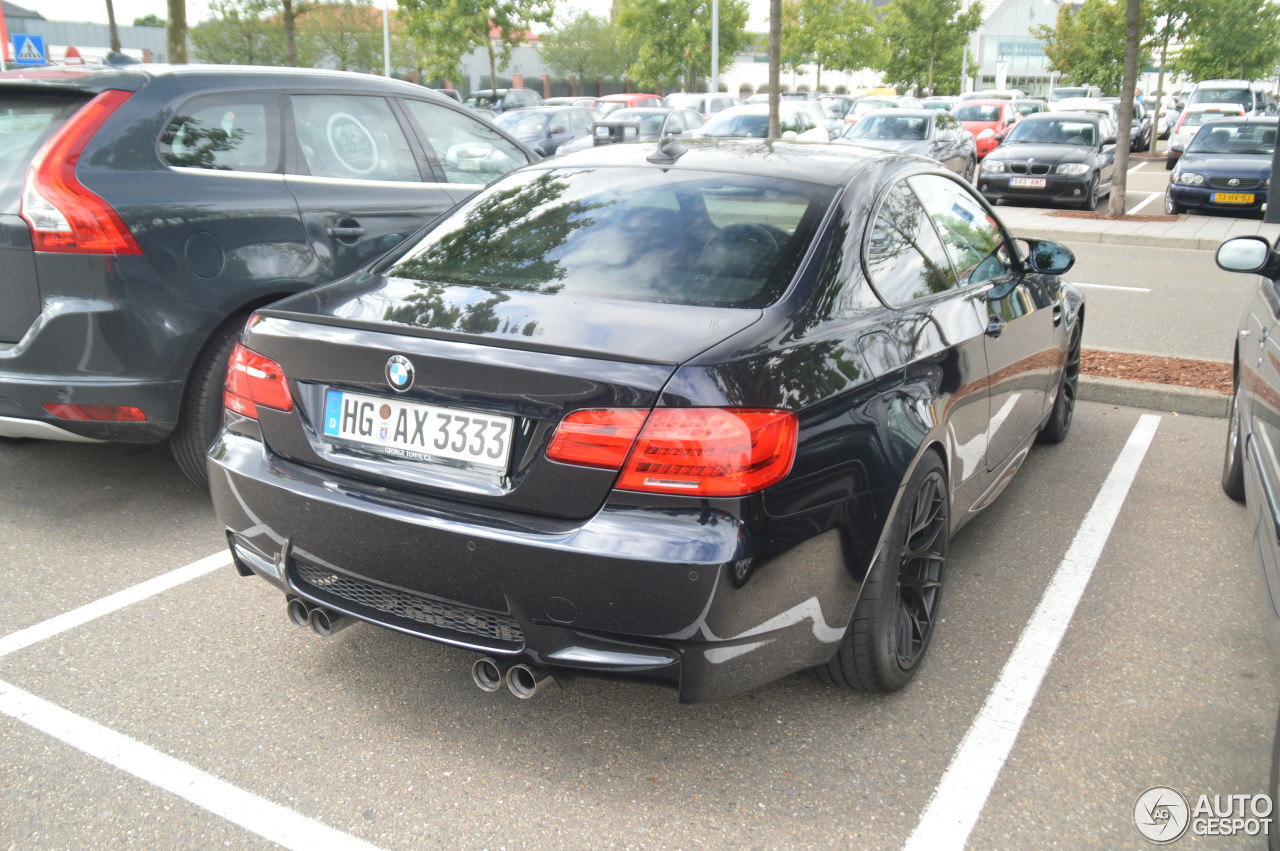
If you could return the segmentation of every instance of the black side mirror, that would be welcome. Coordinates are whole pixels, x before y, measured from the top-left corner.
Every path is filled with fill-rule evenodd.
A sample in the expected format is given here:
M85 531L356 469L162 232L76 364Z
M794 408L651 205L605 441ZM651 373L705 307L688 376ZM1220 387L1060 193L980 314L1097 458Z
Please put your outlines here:
M1271 278L1280 277L1280 257L1265 238L1258 236L1243 236L1227 240L1219 246L1215 258L1218 266L1227 271L1261 274Z
M1049 240L1035 239L1021 239L1027 248L1026 257L1026 263L1036 273L1058 276L1065 274L1074 265L1076 258L1071 250L1060 244Z

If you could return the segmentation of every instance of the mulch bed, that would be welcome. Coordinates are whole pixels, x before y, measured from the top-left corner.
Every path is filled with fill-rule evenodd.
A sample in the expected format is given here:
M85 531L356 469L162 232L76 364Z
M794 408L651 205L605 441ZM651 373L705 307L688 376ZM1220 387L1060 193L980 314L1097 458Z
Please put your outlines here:
M1119 379L1201 388L1229 395L1232 390L1232 368L1230 364L1189 359L1093 350L1082 350L1081 369L1083 374Z

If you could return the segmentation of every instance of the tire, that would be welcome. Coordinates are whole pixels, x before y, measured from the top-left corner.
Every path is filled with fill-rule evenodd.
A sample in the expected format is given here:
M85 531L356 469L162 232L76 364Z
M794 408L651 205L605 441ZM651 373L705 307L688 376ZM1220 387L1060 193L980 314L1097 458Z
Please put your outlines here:
M850 624L832 660L812 670L817 680L880 694L895 691L908 684L920 666L937 623L950 539L949 500L946 474L941 459L933 451L926 452L911 475L896 512L890 522L885 542L867 577Z
M190 375L176 427L169 439L170 448L179 468L192 482L204 489L208 487L206 455L222 425L223 415L222 397L229 357L239 337L244 321L243 316L222 328L210 342Z
M1070 430L1077 400L1081 358L1082 320L1078 319L1071 336L1056 399L1048 420L1037 435L1037 442L1050 445L1061 443L1067 436Z
M1096 208L1099 198L1098 187L1099 189L1099 179L1096 174L1091 178L1086 195L1081 202L1080 209L1084 211L1092 211Z
M1228 428L1225 446L1221 483L1224 493L1237 502L1245 502L1244 463L1240 434L1241 427L1239 405L1239 389L1237 380L1234 387L1229 406Z
M966 162L965 168L963 174L963 178L967 184L973 185L977 167L976 160L971 156Z
M1173 170L1177 162L1177 157L1175 157L1171 154L1167 154L1165 164L1166 170Z
M1167 187L1164 198L1164 209L1166 215L1179 215L1185 212L1186 208L1176 202L1172 196L1171 189Z

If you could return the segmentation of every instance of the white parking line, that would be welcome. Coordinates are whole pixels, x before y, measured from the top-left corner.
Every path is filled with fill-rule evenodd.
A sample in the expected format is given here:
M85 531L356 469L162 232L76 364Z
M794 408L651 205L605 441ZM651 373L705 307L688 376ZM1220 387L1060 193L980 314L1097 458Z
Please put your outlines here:
M1148 192L1148 197L1131 209L1127 211L1126 215L1131 215L1136 213L1153 200L1158 197L1163 197L1162 193Z
M1138 164L1127 170L1126 174L1132 174L1144 168L1147 163L1146 161L1140 161Z
M377 847L240 789L163 753L103 726L70 712L7 683L0 682L0 711L116 768L120 769L186 800L285 848L306 851L317 849L351 849L355 851L374 851Z
M230 552L225 550L182 567L145 581L71 611L0 638L0 657L16 651L165 591L231 563Z
M0 681L0 714L5 714L137 778L151 783L285 848L312 851L317 848L359 851L378 851L376 846L336 830L234 786L137 741L59 707L10 684ZM1 638L0 657L29 646L156 595L232 563L230 553L225 550Z
M1133 287L1087 283L1072 281L1072 285L1084 288L1088 288L1149 293L1153 290L1149 288Z
M1011 750L1086 586L1162 418L1146 413L1140 417L1101 488L992 691L965 736L917 826L905 845L905 851L943 851L963 849Z

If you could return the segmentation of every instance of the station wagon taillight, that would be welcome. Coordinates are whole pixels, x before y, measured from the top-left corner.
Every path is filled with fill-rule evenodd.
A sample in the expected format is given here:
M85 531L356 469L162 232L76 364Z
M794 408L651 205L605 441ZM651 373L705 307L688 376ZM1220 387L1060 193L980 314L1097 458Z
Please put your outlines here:
M227 408L249 418L257 419L257 406L263 406L285 412L293 411L293 401L282 368L274 361L249 349L237 342L229 361L224 389L223 404Z
M33 246L36 251L90 254L142 254L141 249L119 215L107 202L80 183L75 174L76 165L89 140L110 116L132 93L110 89L94 97L60 128L42 147L33 160L24 183L19 213L31 228Z
M787 410L725 408L659 408L649 412L635 409L581 410L566 416L556 431L547 452L549 459L564 463L621 470L615 488L622 490L710 497L735 497L757 492L779 482L790 470L796 451L798 429L795 415Z

